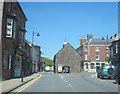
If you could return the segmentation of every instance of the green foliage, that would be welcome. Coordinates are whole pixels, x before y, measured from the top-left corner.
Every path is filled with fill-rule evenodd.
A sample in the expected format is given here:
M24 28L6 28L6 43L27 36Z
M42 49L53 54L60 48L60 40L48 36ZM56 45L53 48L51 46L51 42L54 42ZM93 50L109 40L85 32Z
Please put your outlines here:
M106 62L110 62L110 58L106 56L105 59Z
M45 62L45 66L51 66L49 67L53 66L53 60L43 57L42 56L42 60L46 61Z

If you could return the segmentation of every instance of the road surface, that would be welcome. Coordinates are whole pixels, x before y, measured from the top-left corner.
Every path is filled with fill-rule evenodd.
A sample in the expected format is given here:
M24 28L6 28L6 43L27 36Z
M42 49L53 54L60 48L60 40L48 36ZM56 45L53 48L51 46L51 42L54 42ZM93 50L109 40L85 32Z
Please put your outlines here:
M85 72L72 74L55 74L51 72L43 72L41 77L37 79L33 82L32 81L29 83L32 83L26 86L27 87L22 87L22 89L19 88L17 91L22 92L118 92L118 86L113 79L99 79L96 77L92 77L93 74L96 74L94 73L89 73ZM16 92L16 91L17 90L13 91Z

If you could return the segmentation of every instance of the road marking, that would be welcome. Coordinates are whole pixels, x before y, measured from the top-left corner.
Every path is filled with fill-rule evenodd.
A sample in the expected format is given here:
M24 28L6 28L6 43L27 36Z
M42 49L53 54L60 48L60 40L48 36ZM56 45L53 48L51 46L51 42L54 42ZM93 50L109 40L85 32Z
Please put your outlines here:
M43 76L41 74L39 77L34 79L33 81L26 84L22 87L15 91L16 92L18 92L15 94L17 94L22 91L33 83L37 80Z
M69 84L70 87L73 87L71 86L73 85Z
M95 74L90 77L96 77L97 74Z

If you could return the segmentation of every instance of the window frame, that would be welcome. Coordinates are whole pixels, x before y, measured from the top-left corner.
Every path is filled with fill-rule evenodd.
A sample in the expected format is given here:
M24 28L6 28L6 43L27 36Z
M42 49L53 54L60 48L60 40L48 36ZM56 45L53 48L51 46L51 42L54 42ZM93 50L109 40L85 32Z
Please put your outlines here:
M96 53L96 60L99 60L100 58L99 53ZM97 57L98 55L98 59Z
M13 22L14 20L10 18L7 18L6 31L6 38L12 38L13 36ZM9 26L10 22L11 22L11 26ZM12 21L10 21L10 20L11 20ZM10 35L9 36L9 34L10 34Z
M99 46L96 46L96 51L99 51ZM97 50L97 48L98 48L98 49Z

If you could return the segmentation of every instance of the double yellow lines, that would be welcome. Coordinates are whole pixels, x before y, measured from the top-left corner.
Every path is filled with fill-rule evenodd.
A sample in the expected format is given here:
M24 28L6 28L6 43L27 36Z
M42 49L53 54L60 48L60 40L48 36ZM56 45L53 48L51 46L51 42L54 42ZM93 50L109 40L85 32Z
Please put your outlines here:
M40 76L29 82L16 90L13 92L17 92L14 94L18 94L19 93L32 84L37 80L41 78L42 76L41 74Z

